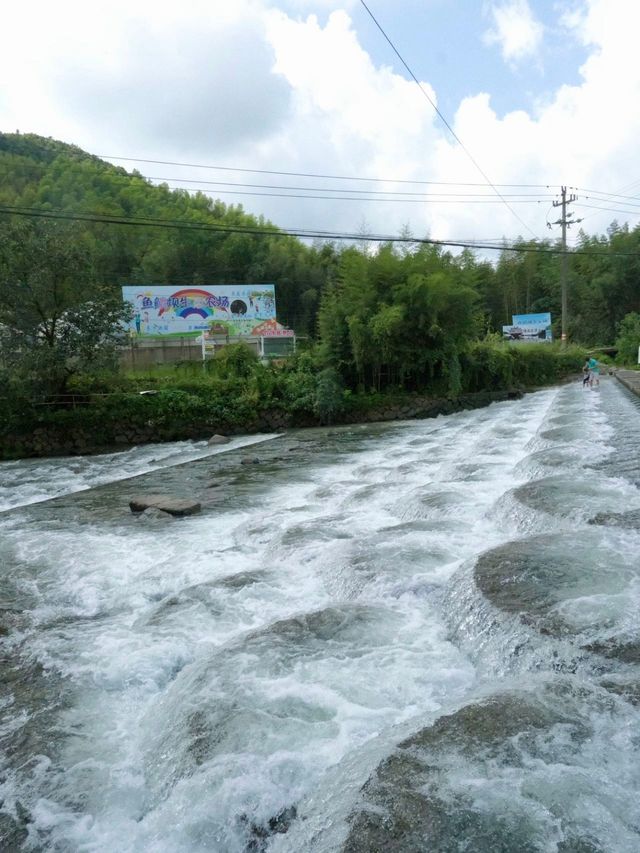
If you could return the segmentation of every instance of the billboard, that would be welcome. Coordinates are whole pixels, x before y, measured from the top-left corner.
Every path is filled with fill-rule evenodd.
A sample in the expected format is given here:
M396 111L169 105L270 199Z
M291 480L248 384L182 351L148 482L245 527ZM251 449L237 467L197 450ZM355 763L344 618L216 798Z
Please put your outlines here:
M123 300L132 304L133 318L129 325L132 335L144 337L187 336L199 336L204 330L218 335L241 336L261 335L260 329L277 329L275 299L275 286L271 284L247 284L182 287L153 285L122 286Z
M512 315L512 324L508 326L503 326L503 338L514 341L536 342L543 341L552 341L551 318L551 313L541 313L539 314L532 314Z

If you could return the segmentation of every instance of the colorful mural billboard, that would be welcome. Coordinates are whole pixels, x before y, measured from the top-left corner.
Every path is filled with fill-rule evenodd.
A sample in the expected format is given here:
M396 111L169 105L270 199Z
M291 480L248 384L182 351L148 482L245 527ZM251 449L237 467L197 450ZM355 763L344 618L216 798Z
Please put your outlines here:
M145 337L184 336L197 336L206 331L221 335L238 336L261 335L257 328L276 324L275 288L274 284L249 284L182 287L154 285L126 286L122 288L123 300L130 302L133 308L133 318L129 325L132 335Z
M503 326L503 338L514 341L539 342L552 342L551 313L541 313L539 314L534 314L512 315L512 324L509 326Z

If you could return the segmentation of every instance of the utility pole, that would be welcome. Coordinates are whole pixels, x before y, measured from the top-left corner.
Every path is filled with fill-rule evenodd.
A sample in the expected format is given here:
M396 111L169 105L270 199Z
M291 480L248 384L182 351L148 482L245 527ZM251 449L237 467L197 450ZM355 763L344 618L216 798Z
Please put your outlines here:
M562 215L560 219L552 223L547 223L550 229L553 224L562 226L561 284L561 341L563 346L566 346L567 340L568 309L567 304L568 270L568 259L566 237L567 228L582 221L582 219L571 219L572 214L567 215L567 205L578 199L574 193L567 196L567 186L561 186L561 200L552 202L553 207L562 207Z

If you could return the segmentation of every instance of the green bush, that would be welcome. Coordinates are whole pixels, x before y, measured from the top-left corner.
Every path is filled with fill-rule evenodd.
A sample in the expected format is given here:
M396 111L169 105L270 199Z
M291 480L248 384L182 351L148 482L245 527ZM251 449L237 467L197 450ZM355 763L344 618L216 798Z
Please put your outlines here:
M492 339L488 339L471 345L461 359L464 389L471 392L485 390L504 390L516 386L528 388L550 384L563 377L579 371L585 359L585 349L576 346L564 347L555 344L521 343L512 344Z
M343 385L340 377L337 371L332 368L326 368L318 374L315 393L314 410L319 417L322 423L330 424L337 414L338 414L344 409Z
M621 364L636 365L638 361L638 352L640 345L640 314L633 312L625 316L618 326L618 335L615 342L618 352L616 361Z
M259 361L258 356L252 348L243 343L236 343L225 346L218 352L210 363L213 372L226 377L232 377L247 378L251 376Z
M235 350L222 371L203 371L200 363L193 366L177 365L120 374L102 373L75 377L69 390L88 399L89 404L74 408L37 405L20 385L12 385L9 377L5 377L4 400L0 400L0 435L30 436L37 427L51 427L67 435L80 428L90 435L95 446L110 446L125 427L158 434L161 439L206 435L208 430L250 431L256 428L262 413L280 409L293 424L332 423L347 414L352 418L389 407L406 405L414 395L401 388L379 392L358 393L344 388L338 371L332 368L319 369L313 352L305 352L281 365L261 365L247 347ZM531 388L555 382L563 376L579 371L586 355L581 348L539 344L511 345L492 339L475 342L448 365L446 375L435 375L427 392L433 397L453 396L454 386L464 393L520 387ZM140 394L151 389L155 394Z

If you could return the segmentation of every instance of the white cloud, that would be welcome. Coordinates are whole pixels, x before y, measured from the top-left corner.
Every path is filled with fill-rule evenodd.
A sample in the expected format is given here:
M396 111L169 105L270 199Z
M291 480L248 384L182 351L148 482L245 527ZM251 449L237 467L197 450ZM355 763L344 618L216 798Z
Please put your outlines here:
M640 112L633 106L640 101L640 66L632 61L636 48L635 34L640 24L640 9L634 0L585 0L581 25L585 39L592 47L592 52L580 71L583 81L578 85L564 85L534 114L515 112L500 118L492 111L488 96L475 96L462 102L455 119L455 127L462 139L469 140L474 153L494 182L526 182L557 185L562 183L582 188L614 192L640 175L635 152L640 131ZM587 230L602 230L615 217L637 225L639 216L615 213L620 204L614 201L597 202L582 189L575 209L578 216L584 216ZM439 174L443 178L469 169L467 161L460 149L448 143L441 150ZM504 208L493 221L508 234L516 230L526 234ZM547 210L543 203L535 214L523 216L542 237ZM612 208L599 213L582 205ZM467 217L469 224L479 219Z
M344 12L332 12L324 29L313 15L304 22L295 22L277 11L269 15L268 34L276 55L275 71L286 79L295 94L296 107L294 120L287 130L289 155L297 160L308 156L309 148L317 146L326 162L327 150L343 164L349 162L360 174L404 176L408 167L412 168L416 145L422 144L428 147L436 138L433 128L434 112L414 84L386 67L376 68L360 45L349 18ZM435 102L437 96L425 82L425 88Z
M493 19L493 28L486 32L484 37L486 44L499 44L503 57L507 63L513 64L527 58L536 56L542 43L544 27L534 16L527 0L510 0L504 4L491 6L490 13Z
M35 17L33 3L13 4L6 43L0 57L0 78L12 80L9 112L14 114L11 124L48 135L68 136L70 128L76 142L131 151L153 145L158 152L180 149L191 157L236 150L264 138L286 120L289 107L290 89L272 70L275 55L265 36L261 5L253 0L235 0L234 4L191 0L187 4L189 14L178 4L159 5L148 0L85 3L67 1L54 9L50 4L39 6ZM11 35L24 34L30 49Z
M96 0L87 12L87 3L64 0L55 5L27 1L9 6L0 36L0 129L38 132L78 144L91 152L282 171L483 184L483 178L446 130L414 82L385 66L376 65L363 47L348 13L329 0L317 7L323 17L302 17L306 0L191 0L165 7L149 0ZM640 10L636 0L582 0L581 16L573 20L577 35L590 51L578 84L562 86L534 111L495 115L489 94L470 93L448 119L485 173L496 183L565 184L614 191L640 177L636 143L640 135L640 65L634 62ZM529 233L504 205L416 202L399 203L221 195L224 201L242 201L246 209L267 216L279 225L355 232L365 219L372 231L394 234L409 222L414 234L444 238L512 236ZM250 175L141 165L141 171L170 178L179 174L198 181L226 181L314 187L316 195L334 195L325 188L427 191L462 189ZM549 203L512 206L539 236L549 236L544 226ZM591 228L602 230L617 214L596 212L575 208ZM299 191L254 188L258 191L291 195ZM437 95L426 81L424 85L434 102Z

